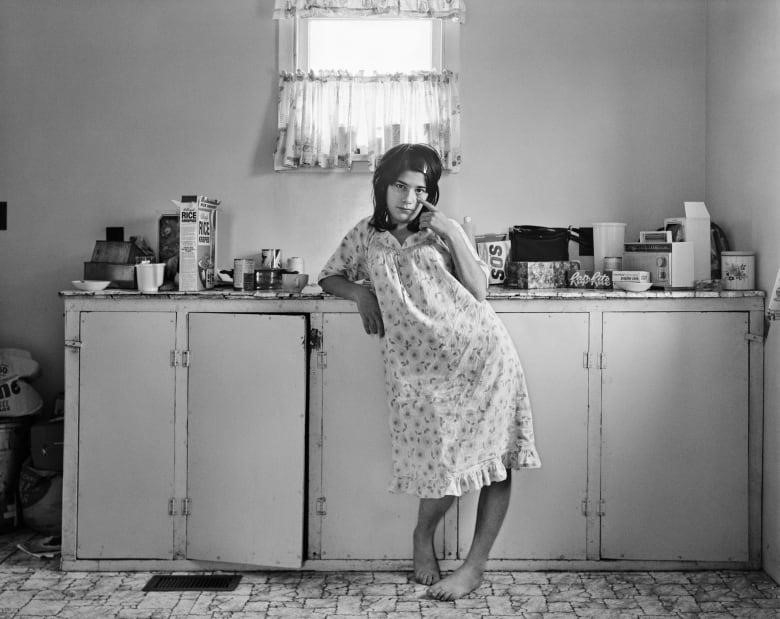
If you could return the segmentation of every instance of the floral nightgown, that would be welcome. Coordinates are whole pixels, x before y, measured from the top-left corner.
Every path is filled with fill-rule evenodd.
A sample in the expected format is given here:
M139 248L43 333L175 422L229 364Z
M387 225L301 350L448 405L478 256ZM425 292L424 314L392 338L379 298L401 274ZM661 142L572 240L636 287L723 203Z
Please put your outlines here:
M506 468L537 468L542 466L534 444L531 408L523 371L514 345L502 322L487 302L479 302L454 276L454 264L446 244L429 228L409 236L402 246L391 233L373 229L365 218L351 229L318 276L318 281L337 273L352 281L370 278L379 303L385 328L383 352L387 396L389 404L393 465L392 491L413 494L425 499L461 494L507 478ZM480 265L487 274L487 265L480 260Z

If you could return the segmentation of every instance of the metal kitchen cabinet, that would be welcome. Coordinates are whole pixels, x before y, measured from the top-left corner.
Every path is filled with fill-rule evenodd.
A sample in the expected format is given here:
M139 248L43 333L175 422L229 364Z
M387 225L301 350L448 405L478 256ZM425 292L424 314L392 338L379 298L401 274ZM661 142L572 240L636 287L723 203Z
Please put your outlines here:
M586 559L586 511L588 456L588 376L587 352L589 347L589 313L499 313L519 352L526 377L533 413L536 444L542 461L542 468L512 471L512 497L505 521L490 555L495 559ZM465 558L473 535L478 494L474 493L459 498L458 541L459 557Z
M388 419L380 339L364 334L359 314L325 314L323 318L321 494L320 514L314 557L324 559L411 559L412 553L411 534L416 523L418 500L413 496L389 493L386 489L392 472ZM587 490L588 371L582 356L588 349L588 313L501 313L502 318L518 348L525 368L535 417L535 429L544 464L540 470L514 472L513 499L507 519L491 556L495 558L586 558L586 521L583 505ZM477 494L461 497L459 508L450 509L435 544L440 558L465 557L473 530Z
M321 391L322 403L321 429L311 428L321 434L320 462L313 462L322 475L314 481L309 500L315 502L316 507L312 524L315 533L310 536L309 550L311 558L332 559L410 559L412 555L412 532L416 522L418 502L415 497L387 492L393 470L380 338L366 334L358 313L327 313L323 315L321 352L318 356L322 379ZM443 556L443 530L440 526L435 542L439 557ZM312 427L318 422L313 417Z
M306 315L194 312L180 306L174 311L149 311L153 304L145 304L142 311L116 311L115 303L108 311L72 311L66 314L66 425L63 507L63 567L99 569L173 568L194 569L231 564L276 567L299 567L303 561L308 328Z
M749 523L749 313L743 312L605 312L603 316L602 403L602 477L601 556L608 559L748 561Z
M186 555L188 559L298 568L302 562L303 542L307 332L305 315L189 313L189 336L187 516Z
M77 506L76 554L79 558L94 559L142 558L173 559L173 521L167 512L168 501L174 496L174 417L175 395L174 369L170 363L170 355L175 346L176 314L171 312L80 312L80 378L79 383Z
M353 302L326 297L259 298L236 291L201 294L139 294L135 291L66 292L65 297L65 426L62 569L155 570L237 569L250 566L320 569L405 569L410 565L418 499L386 491L392 469L380 339L365 334ZM526 370L542 469L514 472L512 504L488 565L492 569L617 569L760 568L761 548L764 296L757 292L652 292L628 295L615 291L516 291L493 290L490 302L509 329ZM434 540L443 570L455 569L467 550L473 532L475 496L465 496L448 512Z

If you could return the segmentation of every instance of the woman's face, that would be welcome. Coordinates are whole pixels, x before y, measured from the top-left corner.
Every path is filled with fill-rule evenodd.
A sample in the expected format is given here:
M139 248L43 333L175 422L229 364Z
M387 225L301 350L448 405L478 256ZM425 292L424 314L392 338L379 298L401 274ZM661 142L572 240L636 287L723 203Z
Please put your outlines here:
M407 171L399 176L397 180L389 184L386 191L387 208L391 221L397 225L406 225L413 221L423 206L417 199L427 199L425 176L421 172Z

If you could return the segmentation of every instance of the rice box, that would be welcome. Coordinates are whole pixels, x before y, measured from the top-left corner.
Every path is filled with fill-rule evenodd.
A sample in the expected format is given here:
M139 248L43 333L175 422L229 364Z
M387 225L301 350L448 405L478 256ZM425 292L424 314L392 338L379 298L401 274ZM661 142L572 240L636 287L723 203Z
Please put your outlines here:
M179 208L179 276L178 287L179 291L197 291L211 289L215 286L216 259L217 207L221 201L203 196L183 197L181 202L173 201Z

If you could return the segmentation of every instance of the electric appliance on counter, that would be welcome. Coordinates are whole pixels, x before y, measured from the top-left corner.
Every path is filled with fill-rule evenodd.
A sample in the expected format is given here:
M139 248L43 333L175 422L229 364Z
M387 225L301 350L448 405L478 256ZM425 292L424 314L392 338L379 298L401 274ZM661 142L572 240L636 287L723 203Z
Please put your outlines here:
M689 289L694 287L694 263L693 242L677 242L629 243L624 243L623 264L623 270L649 271L652 286L656 288L673 289Z

